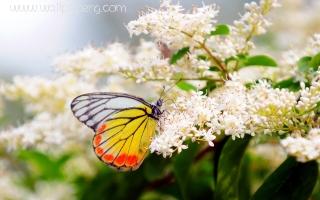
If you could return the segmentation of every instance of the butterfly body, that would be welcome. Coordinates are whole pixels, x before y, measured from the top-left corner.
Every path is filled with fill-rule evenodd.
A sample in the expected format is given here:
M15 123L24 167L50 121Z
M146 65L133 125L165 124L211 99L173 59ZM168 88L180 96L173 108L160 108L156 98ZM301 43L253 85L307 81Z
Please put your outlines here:
M95 134L92 143L95 153L101 161L112 167L124 171L137 169L141 164L145 157L146 157L151 140L155 133L157 122L162 113L161 109L162 103L162 99L160 99L154 104L150 104L143 99L138 97L122 93L109 93L90 93L81 95L75 98L71 104L71 108L74 114L78 119L89 127L94 130Z

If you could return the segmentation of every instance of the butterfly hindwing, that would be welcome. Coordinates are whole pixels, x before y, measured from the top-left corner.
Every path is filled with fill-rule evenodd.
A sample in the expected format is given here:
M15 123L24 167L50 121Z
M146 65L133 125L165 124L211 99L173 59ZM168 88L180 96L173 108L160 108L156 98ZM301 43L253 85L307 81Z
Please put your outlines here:
M72 102L71 106L74 113L77 118L95 131L95 135L93 139L93 143L94 151L101 161L111 166L124 171L137 169L145 158L147 154L151 139L155 132L156 124L155 119L151 117L152 110L151 105L140 98L124 94L116 93L92 93L79 96Z

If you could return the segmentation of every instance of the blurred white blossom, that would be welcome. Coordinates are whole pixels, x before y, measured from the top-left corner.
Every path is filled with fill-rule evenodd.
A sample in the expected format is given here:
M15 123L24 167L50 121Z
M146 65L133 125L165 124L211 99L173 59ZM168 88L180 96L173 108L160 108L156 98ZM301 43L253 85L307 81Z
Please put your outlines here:
M28 194L27 190L21 187L17 186L16 182L19 180L19 176L20 174L11 170L10 169L10 163L5 159L1 159L0 162L0 177L1 175L0 184L1 189L0 192L0 197L3 199L22 199Z
M111 73L117 72L121 69L129 66L131 62L131 56L127 49L129 49L126 46L120 43L113 43L104 48L95 48L91 46L85 48L81 51L76 52L63 55L55 59L54 64L58 72L67 73L79 76L92 81L96 81L99 76L101 77L106 74Z
M281 9L277 9L271 14L270 18L273 24L270 28L270 34L274 39L273 46L281 50L291 48L299 49L305 47L306 39L307 38L314 33L320 32L320 14L319 16L320 2L317 0L307 0L309 1L301 0L281 0Z
M42 200L73 200L77 199L76 196L74 189L72 185L65 182L45 181L40 181L36 183L34 192L31 192L24 197L23 199L30 200L37 200L41 199Z
M36 147L44 151L50 151L54 150L59 151L63 151L73 144L82 143L90 139L90 130L86 127L81 125L80 122L73 120L72 113L67 112L56 115L47 112L43 112L36 115L33 120L15 128L10 128L1 132L0 135L0 144L4 145L9 150L13 150L21 148ZM60 147L56 148L53 147Z
M75 76L71 75L64 76L60 76L53 79L41 77L32 77L14 76L12 84L6 84L1 88L0 93L1 94L8 99L15 100L22 100L25 105L27 110L33 112L38 112L47 111L53 113L60 113L68 107L69 108L68 102L72 100L74 97L83 93L95 90L94 85L78 80Z
M320 128L312 128L306 136L296 135L290 136L282 140L281 141L282 146L284 147L288 154L297 157L298 161L302 162L306 162L312 160L320 159Z

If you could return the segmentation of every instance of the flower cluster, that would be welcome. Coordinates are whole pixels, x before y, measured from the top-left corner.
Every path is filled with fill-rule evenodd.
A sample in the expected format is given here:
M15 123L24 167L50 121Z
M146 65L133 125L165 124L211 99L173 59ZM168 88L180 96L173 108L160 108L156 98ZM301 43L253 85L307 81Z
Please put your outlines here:
M282 140L281 139L281 144L285 149L289 155L295 156L301 162L307 162L307 161L320 159L320 128L314 128L309 131L309 132L306 137L302 137L301 135L296 135L290 136Z
M281 134L297 132L304 133L305 122L312 128L316 127L320 120L314 118L314 110L320 100L318 89L320 80L316 76L311 87L303 89L297 93L291 92L286 89L274 89L265 81L261 81L250 89L246 88L234 75L232 80L226 82L224 86L211 93L209 97L205 96L200 92L178 97L175 103L166 109L166 112L162 118L160 132L153 140L150 148L152 152L156 152L165 156L171 156L173 152L187 148L186 144L186 140L191 139L192 141L199 140L204 140L213 146L213 141L219 134L231 135L233 139L238 138L242 138L246 134L252 135L277 133ZM296 99L300 96L300 100Z
M317 74L318 74L313 80L310 87L305 88L305 87L302 89L300 94L297 106L300 112L305 113L309 111L314 109L318 104L320 101L320 71L318 71Z
M100 48L89 47L85 48L81 51L77 52L73 54L69 53L56 58L54 62L55 68L58 72L71 74L80 77L84 78L91 81L96 81L97 77L101 77L111 73L118 72L119 70L128 66L131 58L129 53L124 45L120 43L113 43L104 48L98 49Z
M28 77L18 76L14 77L12 84L7 84L2 87L0 93L7 98L11 100L21 100L25 103L27 111L30 111L35 113L43 111L47 111L53 113L60 113L66 109L66 105L68 108L67 102L70 101L76 96L89 91L95 90L94 86L78 80L75 76L71 75L61 76L57 78L53 79L49 79L41 77Z
M260 35L266 33L266 29L271 25L271 22L264 17L274 8L279 7L280 5L277 0L261 0L259 6L256 2L246 3L245 8L247 11L240 19L235 21L232 29L232 33L233 41L237 44L238 53L246 53L255 46L250 40L254 36Z
M205 5L202 7L193 9L192 12L187 13L183 13L184 10L180 4L175 5L171 3L171 0L164 0L161 4L159 10L153 9L149 10L146 14L140 16L139 19L130 22L127 26L128 30L131 35L149 34L159 41L166 42L170 48L175 49L179 49L186 46L193 46L197 45L196 41L203 41L209 32L214 29L215 19L218 13L218 11L215 5Z
M105 48L94 48L92 47L86 48L81 51L71 54L62 55L55 60L55 69L62 74L71 74L93 83L96 83L98 79L110 75L121 75L127 78L131 78L139 82L157 79L164 79L172 77L175 71L180 71L182 70L176 69L168 64L168 59L164 58L163 57L161 50L157 44L149 41L141 40L139 46L133 51L128 51L128 47L119 43L114 43L110 44Z
M36 147L41 150L46 151L54 150L54 146L59 147L57 150L62 152L74 145L78 143L82 143L90 138L88 134L89 130L85 127L81 125L78 121L73 120L73 117L71 113L64 113L56 115L52 115L51 113L43 112L34 117L32 121L26 123L16 128L12 128L1 132L0 137L0 144L7 147L8 150L13 150L21 148Z

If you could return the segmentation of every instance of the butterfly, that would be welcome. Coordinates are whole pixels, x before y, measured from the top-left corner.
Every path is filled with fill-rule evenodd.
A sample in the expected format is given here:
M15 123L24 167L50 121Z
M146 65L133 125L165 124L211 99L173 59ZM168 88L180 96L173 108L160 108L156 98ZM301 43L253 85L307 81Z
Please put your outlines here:
M75 98L71 103L71 109L75 117L90 128L95 132L92 142L95 154L104 163L121 171L137 170L149 152L148 148L155 133L157 122L162 113L161 108L163 101L161 98L154 104L149 103L142 98L141 98L123 93L98 92L96 93L91 93L83 94Z

